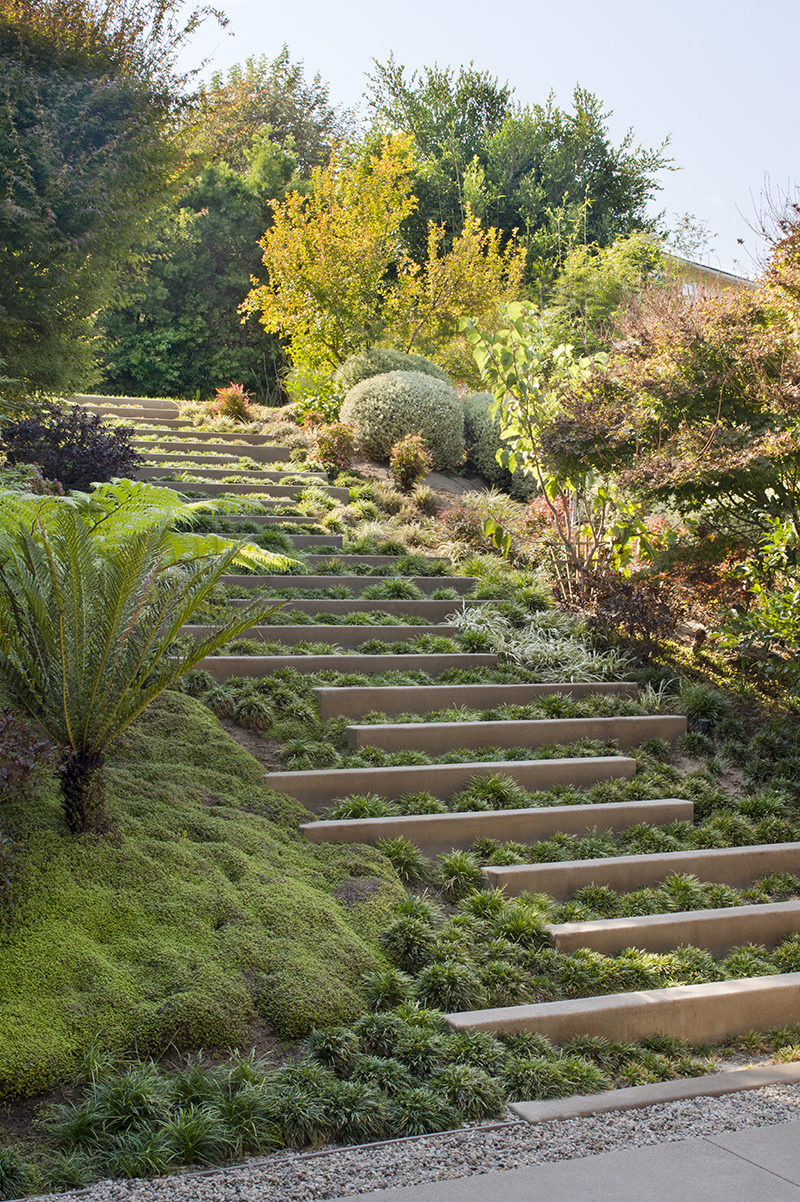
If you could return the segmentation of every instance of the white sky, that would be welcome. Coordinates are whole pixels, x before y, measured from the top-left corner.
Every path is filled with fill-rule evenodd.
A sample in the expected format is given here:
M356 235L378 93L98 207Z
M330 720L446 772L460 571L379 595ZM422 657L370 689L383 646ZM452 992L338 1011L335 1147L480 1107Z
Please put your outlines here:
M473 62L512 84L522 103L543 102L551 90L565 107L576 83L596 93L613 114L609 123L616 140L632 125L638 141L652 147L668 135L679 172L666 174L655 208L672 214L690 212L708 224L716 238L702 258L725 269L751 275L756 270L762 243L752 229L766 182L776 194L800 185L800 124L797 117L800 70L800 0L674 0L661 6L645 0L576 0L559 6L556 0L511 0L494 5L488 0L408 0L393 7L376 0L298 0L269 5L260 0L221 0L231 25L224 31L207 24L194 41L192 59L210 57L209 69L225 69L253 54L275 55L285 41L293 60L303 60L309 77L318 71L331 85L331 101L349 106L359 103L373 58L384 62L391 52L408 68Z

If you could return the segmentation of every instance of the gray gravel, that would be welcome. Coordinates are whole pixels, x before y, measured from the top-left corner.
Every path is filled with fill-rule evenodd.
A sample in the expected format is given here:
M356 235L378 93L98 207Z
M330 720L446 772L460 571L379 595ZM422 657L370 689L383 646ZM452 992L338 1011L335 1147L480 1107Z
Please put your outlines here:
M151 1181L102 1182L86 1190L42 1197L39 1202L78 1202L173 1202L301 1202L333 1198L394 1186L403 1186L585 1156L611 1150L660 1143L800 1119L800 1084L774 1086L720 1097L665 1103L637 1110L531 1125L517 1120L501 1126L477 1126L448 1134L319 1153L280 1153L228 1169L173 1175Z

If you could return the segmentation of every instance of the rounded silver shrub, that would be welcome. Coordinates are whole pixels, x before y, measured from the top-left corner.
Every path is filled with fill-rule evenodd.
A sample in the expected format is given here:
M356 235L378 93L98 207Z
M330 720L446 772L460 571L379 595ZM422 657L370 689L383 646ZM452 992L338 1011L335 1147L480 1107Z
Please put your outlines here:
M464 456L464 411L456 392L449 383L417 371L392 371L363 380L348 392L341 410L341 420L355 427L359 443L367 454L380 462L388 462L393 445L407 434L421 434L432 455L434 469L451 470L458 466Z
M449 382L449 377L443 369L422 356L388 347L374 347L350 356L340 365L335 374L335 381L345 393L363 380L374 376L396 371L419 372Z
M489 482L520 498L527 498L535 493L536 485L532 477L519 472L512 476L507 468L498 463L496 456L498 450L506 445L500 437L500 422L498 417L492 417L490 409L495 400L490 393L474 393L466 396L463 402L466 446L468 457L478 473Z

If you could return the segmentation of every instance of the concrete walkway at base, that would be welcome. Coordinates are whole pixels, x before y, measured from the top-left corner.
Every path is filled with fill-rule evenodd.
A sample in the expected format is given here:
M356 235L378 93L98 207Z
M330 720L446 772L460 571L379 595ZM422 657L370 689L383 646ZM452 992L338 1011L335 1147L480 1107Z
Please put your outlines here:
M340 1197L330 1202L657 1202L773 1202L800 1202L800 1121L762 1127L750 1127L706 1137L644 1146L506 1171L475 1174L471 1176Z

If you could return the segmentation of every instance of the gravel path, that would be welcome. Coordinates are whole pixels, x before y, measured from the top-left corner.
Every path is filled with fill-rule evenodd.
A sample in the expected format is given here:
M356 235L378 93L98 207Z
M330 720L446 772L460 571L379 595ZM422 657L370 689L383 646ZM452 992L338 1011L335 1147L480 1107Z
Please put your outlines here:
M532 1125L522 1122L472 1128L448 1134L319 1153L281 1153L229 1169L169 1176L151 1181L102 1182L86 1190L42 1197L38 1202L128 1202L301 1202L326 1199L374 1190L586 1156L595 1153L702 1136L800 1119L800 1084L774 1086L720 1097L665 1103L641 1109Z

